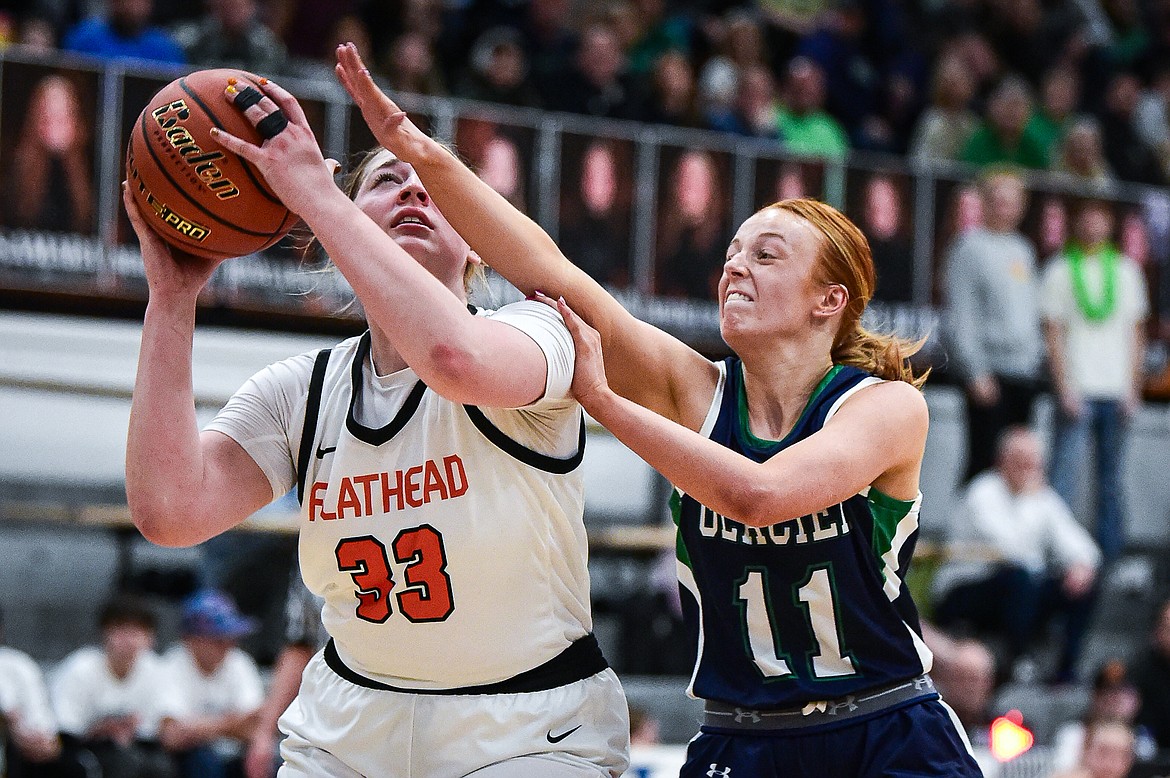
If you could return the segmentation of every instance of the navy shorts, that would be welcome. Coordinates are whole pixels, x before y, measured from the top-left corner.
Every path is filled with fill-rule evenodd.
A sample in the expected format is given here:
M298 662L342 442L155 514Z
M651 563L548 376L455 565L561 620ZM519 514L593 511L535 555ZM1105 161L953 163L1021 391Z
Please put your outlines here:
M898 778L937 776L941 778L982 778L983 774L947 709L934 699L887 711L856 723L812 730L785 730L763 733L742 731L729 734L704 730L690 743L680 778Z

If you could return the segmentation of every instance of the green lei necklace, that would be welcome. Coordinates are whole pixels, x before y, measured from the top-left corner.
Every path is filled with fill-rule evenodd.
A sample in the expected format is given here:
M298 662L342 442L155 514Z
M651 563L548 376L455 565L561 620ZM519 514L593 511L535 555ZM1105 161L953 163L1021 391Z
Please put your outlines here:
M1098 322L1108 318L1113 312L1115 307L1119 261L1119 253L1116 247L1108 243L1099 251L1103 280L1103 288L1099 300L1092 299L1086 282L1084 265L1085 259L1084 248L1078 244L1070 244L1065 251L1070 265L1074 295L1081 311L1088 320Z

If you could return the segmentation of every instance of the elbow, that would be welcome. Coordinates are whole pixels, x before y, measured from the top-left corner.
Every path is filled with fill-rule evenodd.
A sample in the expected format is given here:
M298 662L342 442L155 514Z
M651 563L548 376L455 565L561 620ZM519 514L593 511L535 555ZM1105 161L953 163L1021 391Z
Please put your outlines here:
M429 388L453 402L474 403L475 397L470 388L479 385L483 364L475 350L470 344L459 342L438 342L430 349L422 377Z
M792 517L783 515L777 509L775 497L770 490L758 485L739 484L725 495L726 510L724 515L749 527L763 528Z
M184 522L175 519L179 514L172 508L162 506L145 504L142 500L129 499L130 516L134 525L145 539L155 545L166 547L183 547L195 544L183 534L182 529Z

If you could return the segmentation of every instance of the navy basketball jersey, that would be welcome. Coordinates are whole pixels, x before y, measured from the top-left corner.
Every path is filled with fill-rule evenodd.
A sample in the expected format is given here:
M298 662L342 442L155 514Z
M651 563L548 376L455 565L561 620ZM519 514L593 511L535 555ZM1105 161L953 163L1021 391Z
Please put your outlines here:
M788 708L835 698L917 676L930 669L931 655L919 635L918 617L903 579L917 537L919 498L909 503L869 489L814 515L785 519L758 529L719 515L676 489L671 503L678 530L678 568L685 619L699 650L689 692L696 697L755 708ZM850 394L881 380L855 367L835 365L816 388L796 425L782 442L757 439L750 431L740 360L729 356L720 367L725 372L702 433L759 463L819 430Z

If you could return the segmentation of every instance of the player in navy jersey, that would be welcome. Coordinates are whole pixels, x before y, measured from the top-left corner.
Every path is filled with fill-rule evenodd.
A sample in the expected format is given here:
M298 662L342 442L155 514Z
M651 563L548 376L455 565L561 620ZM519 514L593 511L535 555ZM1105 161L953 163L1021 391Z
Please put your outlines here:
M721 332L737 355L714 363L670 335L634 318L604 289L565 259L548 236L408 120L370 79L352 47L340 50L339 72L378 140L411 164L475 250L522 291L551 293L574 336L578 356L573 392L595 418L673 482L680 583L699 653L689 692L707 701L703 729L689 746L683 778L794 776L980 776L958 723L935 691L928 674L932 656L921 640L917 616L903 580L917 532L920 472L928 421L921 381L907 362L916 344L866 331L859 322L875 285L872 257L865 236L837 210L813 200L787 200L765 208L744 222L729 247L719 290Z

